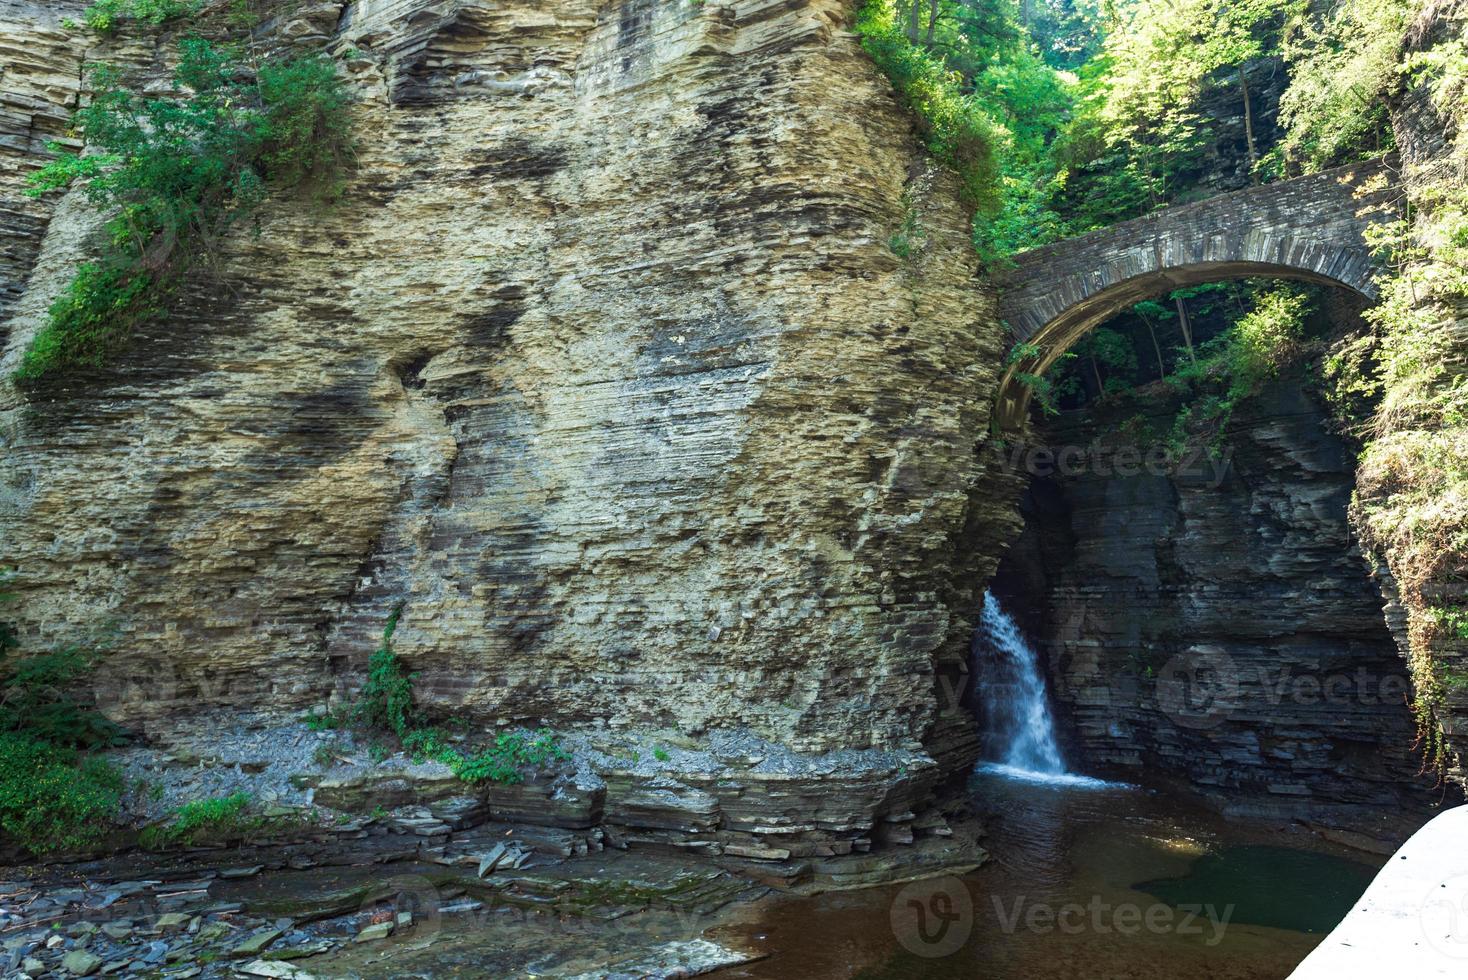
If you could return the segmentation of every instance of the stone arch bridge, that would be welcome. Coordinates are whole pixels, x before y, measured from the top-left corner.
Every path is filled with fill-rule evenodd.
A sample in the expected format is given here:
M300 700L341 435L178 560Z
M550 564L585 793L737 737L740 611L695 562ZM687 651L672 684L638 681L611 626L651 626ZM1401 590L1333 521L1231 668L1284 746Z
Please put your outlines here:
M1374 263L1363 238L1366 225L1393 213L1400 196L1392 160L1374 160L1165 209L1137 219L1019 254L1013 267L996 277L1001 293L999 312L1013 342L1034 345L1039 353L1010 363L999 387L994 419L996 431L1014 431L1024 423L1031 392L1022 375L1043 373L1088 331L1133 304L1184 287L1234 278L1259 277L1304 280L1343 288L1375 300Z

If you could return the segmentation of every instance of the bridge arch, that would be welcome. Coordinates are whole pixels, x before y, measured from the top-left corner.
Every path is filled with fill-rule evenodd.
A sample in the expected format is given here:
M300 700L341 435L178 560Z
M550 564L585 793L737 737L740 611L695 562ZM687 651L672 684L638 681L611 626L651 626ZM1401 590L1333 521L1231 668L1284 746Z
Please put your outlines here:
M1014 344L1032 344L1040 352L1009 365L1000 383L993 420L997 431L1014 431L1023 425L1032 392L1021 376L1042 374L1087 332L1131 306L1179 288L1237 278L1260 277L1301 280L1340 287L1374 301L1376 269L1364 236L1367 225L1392 214L1400 197L1390 161L1376 160L1253 188L1163 210L1095 232L1022 253L996 281L1001 291L999 314Z

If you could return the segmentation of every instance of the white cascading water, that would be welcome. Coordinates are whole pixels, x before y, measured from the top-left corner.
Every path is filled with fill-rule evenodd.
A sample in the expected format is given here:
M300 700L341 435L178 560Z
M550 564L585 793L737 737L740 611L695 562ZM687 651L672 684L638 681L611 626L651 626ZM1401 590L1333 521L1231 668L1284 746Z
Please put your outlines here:
M1060 750L1037 654L995 597L985 591L979 634L975 647L979 697L987 729L985 733L986 754L993 760L982 767L985 771L1035 782L1090 786L1107 786L1106 782L1072 773L1066 767Z

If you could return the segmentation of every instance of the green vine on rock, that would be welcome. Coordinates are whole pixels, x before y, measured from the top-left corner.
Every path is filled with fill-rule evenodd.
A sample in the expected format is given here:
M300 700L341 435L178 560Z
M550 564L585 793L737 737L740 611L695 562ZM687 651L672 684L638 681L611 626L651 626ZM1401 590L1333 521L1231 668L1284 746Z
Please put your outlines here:
M351 151L349 98L332 62L316 55L269 60L246 55L241 48L190 37L180 42L180 59L169 96L151 98L128 89L118 69L98 65L91 76L97 94L73 121L88 145L87 155L71 154L52 144L58 157L30 178L32 197L80 184L91 203L110 213L102 257L84 264L50 308L48 318L27 349L14 378L25 386L78 369L101 368L140 325L164 313L184 274L196 263L214 257L225 234L257 211L271 192L305 191L324 201L339 196Z
M406 672L392 647L392 639L405 606L400 602L391 612L384 630L382 644L369 658L367 679L352 710L352 721L368 729L388 730L402 740L418 724L419 716L414 707L412 684L415 675Z
M476 747L456 746L444 730L429 724L424 711L415 704L413 685L416 675L405 668L391 643L405 606L400 602L390 611L380 647L369 657L367 678L355 699L341 715L307 715L306 722L317 731L347 722L366 735L393 735L406 753L417 762L432 760L447 765L460 780L473 784L489 782L507 784L523 782L526 772L571 759L552 732L543 728L532 733L500 732L493 741ZM382 761L389 753L381 741L373 741L369 747L376 761ZM463 727L451 719L450 726Z

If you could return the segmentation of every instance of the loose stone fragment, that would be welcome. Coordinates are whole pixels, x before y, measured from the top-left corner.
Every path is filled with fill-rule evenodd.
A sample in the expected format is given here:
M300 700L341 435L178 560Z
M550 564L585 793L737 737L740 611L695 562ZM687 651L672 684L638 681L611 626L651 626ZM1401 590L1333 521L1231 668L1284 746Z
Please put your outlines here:
M390 921L385 921L367 926L359 932L353 941L359 943L384 939L391 935L394 928L394 923Z
M63 969L76 976L89 976L97 971L103 962L101 958L83 950L72 950L63 957L61 963Z
M283 934L281 930L275 929L265 929L253 934L234 946L231 952L231 956L246 957L258 956L267 947Z

